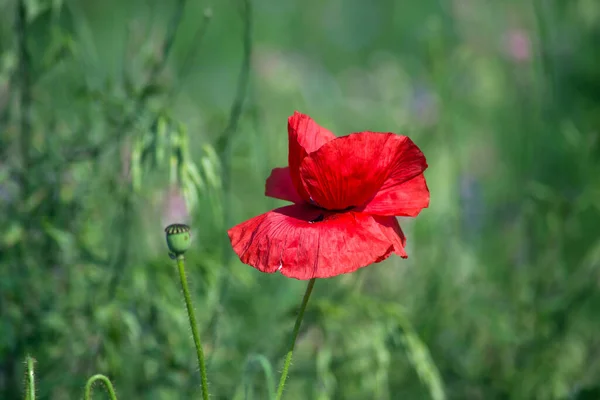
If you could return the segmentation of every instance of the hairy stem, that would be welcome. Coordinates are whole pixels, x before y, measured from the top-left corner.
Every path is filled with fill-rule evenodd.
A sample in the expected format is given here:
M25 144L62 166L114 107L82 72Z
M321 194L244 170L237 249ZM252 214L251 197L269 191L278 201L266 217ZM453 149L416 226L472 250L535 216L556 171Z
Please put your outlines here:
M194 309L192 303L186 276L185 271L184 255L179 255L177 258L177 262L179 273L190 324L195 345L197 354L197 360L201 375L203 400L209 400L208 387L208 383L204 357L204 355L197 326Z
M299 312L298 313L295 324L289 349L285 359L284 365L278 388L276 400L280 400L282 397L284 388L288 373L292 358L294 348L295 344L302 321L306 307L314 286L316 278L312 278L309 282L306 289Z
M117 400L116 394L113 386L111 382L107 376L100 374L96 374L89 378L85 385L85 389L84 400L92 400L91 392L93 384L97 381L101 381L107 389L109 396L110 400Z
M35 400L36 395L35 392L35 388L34 365L34 361L31 356L27 356L26 362L27 366L26 387L26 393L25 400Z

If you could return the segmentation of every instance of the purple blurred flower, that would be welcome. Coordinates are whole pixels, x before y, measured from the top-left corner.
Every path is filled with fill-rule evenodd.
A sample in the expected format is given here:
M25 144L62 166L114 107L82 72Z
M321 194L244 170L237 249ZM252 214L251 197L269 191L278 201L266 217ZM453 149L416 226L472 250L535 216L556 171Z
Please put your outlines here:
M434 92L424 85L417 84L413 91L412 102L412 110L417 120L424 125L427 126L435 125L437 123L439 116L438 102Z
M162 213L162 222L164 226L167 226L174 223L183 223L188 222L189 216L189 211L186 204L185 199L179 188L173 186L166 193Z
M509 31L506 37L506 42L505 44L508 55L513 61L518 62L528 62L531 58L531 42L529 34L524 30L516 28Z

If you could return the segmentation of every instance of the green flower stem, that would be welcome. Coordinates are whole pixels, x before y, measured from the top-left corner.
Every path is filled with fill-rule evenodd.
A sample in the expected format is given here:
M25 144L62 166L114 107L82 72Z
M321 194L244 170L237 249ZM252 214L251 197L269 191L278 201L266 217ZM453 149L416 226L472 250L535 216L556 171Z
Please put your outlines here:
M183 255L179 255L177 258L177 263L182 287L191 328L197 354L198 363L201 375L203 400L209 400L208 388L208 384L205 364L203 351L197 326L196 320L192 303L185 272L185 264Z
M292 358L294 348L306 307L314 286L316 278L312 278L309 282L306 289L302 302L300 309L297 316L289 349L285 360L283 369L278 388L276 400L280 400L282 396Z
M86 384L85 389L84 400L91 400L92 398L91 393L93 384L97 381L101 381L107 389L109 396L110 400L117 400L116 394L113 386L111 382L107 376L100 374L96 374L89 378Z
M27 378L26 385L27 383L26 390L26 400L35 400L36 395L35 394L35 389L34 366L34 361L31 356L27 356Z

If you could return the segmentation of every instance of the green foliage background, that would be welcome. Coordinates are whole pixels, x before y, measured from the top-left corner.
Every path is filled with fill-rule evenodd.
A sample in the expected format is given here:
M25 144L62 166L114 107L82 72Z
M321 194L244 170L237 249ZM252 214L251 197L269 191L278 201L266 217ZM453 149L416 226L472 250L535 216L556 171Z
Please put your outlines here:
M199 377L175 268L167 255L162 228L172 222L190 222L195 241L187 263L208 360L210 387L213 399L266 399L279 372L296 311L306 283L260 272L241 264L229 249L225 232L228 227L283 203L263 197L264 181L272 168L287 163L286 118L298 109L339 135L362 130L389 131L410 135L427 155L431 206L416 219L400 221L408 237L409 260L392 259L353 274L317 282L302 329L285 399L600 399L600 290L600 3L594 0L421 1L287 0L160 1L156 0L0 0L0 399L22 398L25 354L35 356L38 399L80 399L86 378L96 372L110 375L121 399L177 399L199 397ZM186 200L189 218L180 203Z

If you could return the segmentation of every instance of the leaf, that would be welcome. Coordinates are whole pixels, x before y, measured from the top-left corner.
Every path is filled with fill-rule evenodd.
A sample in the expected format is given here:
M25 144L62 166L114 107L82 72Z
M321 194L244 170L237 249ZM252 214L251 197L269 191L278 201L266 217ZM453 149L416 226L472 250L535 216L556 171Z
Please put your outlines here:
M178 160L176 155L172 154L170 157L169 162L169 167L170 183L171 185L175 185L177 183L178 177L177 173L178 169L177 170L178 164Z
M206 185L195 163L191 162L186 163L186 168L187 176L194 185L196 186L197 190L202 191L206 190Z
M221 189L221 180L216 171L213 164L210 159L206 158L201 158L201 166L207 181L210 187L214 189Z
M161 165L164 159L167 145L168 123L167 119L163 116L160 116L157 122L156 133L156 153L155 151L156 159L156 164Z
M388 312L395 317L396 321L404 333L400 339L403 344L404 344L409 360L415 369L421 380L426 385L433 400L443 400L446 398L440 373L432 358L426 345L420 338L404 314L404 313L397 309L397 305L388 305Z
M37 208L42 202L46 200L49 191L46 187L42 187L34 192L27 198L22 206L22 210L25 212L30 212Z
M141 155L143 149L142 144L140 140L136 140L130 155L130 167L131 181L133 189L136 192L140 190L142 185Z
M275 382L273 370L271 362L262 354L251 354L247 358L243 372L242 379L242 386L247 395L251 391L254 380L254 376L253 365L258 365L263 372L268 395L266 399L270 400L275 399ZM246 398L250 398L250 396L246 396Z
M160 83L152 82L143 87L139 94L139 97L143 100L153 96L159 95L166 92L166 87Z
M16 222L13 222L2 234L2 242L3 246L7 247L11 247L20 241L23 237L24 230L22 226Z
M188 211L191 212L195 208L198 203L198 193L195 186L190 180L183 182L182 187L183 196L185 200Z

